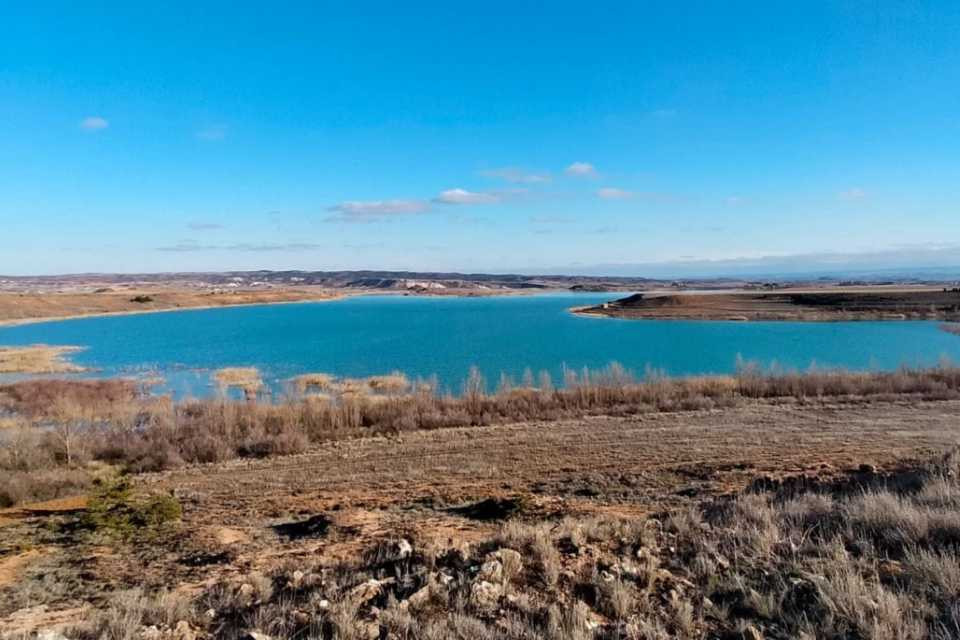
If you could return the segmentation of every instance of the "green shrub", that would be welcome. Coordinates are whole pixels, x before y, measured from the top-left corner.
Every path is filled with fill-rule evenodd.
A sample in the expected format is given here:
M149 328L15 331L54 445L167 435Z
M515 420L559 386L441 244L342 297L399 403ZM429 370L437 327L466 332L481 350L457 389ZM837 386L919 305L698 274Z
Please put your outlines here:
M122 477L116 480L103 482L90 500L83 521L84 526L89 529L126 540L137 537L153 537L169 524L180 519L182 512L180 502L174 496L158 494L138 497L133 495L131 484L128 478Z

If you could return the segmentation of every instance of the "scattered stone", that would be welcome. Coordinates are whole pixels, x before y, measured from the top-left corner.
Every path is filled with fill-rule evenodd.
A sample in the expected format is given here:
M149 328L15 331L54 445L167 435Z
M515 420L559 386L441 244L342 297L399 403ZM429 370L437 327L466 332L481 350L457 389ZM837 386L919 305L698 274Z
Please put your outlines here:
M380 595L384 586L395 582L395 578L387 578L382 580L371 579L351 589L348 594L349 598L358 605L362 605Z
M159 628L155 625L150 625L142 630L140 633L140 637L144 640L160 640L162 634Z
M503 578L503 566L499 560L493 559L482 564L478 573L478 579L490 582L501 582Z
M470 595L470 603L479 610L492 610L496 609L503 594L503 589L500 585L481 580L479 580L472 585Z
M242 635L241 636L241 640L272 640L271 637L261 632L255 630L251 630Z
M407 605L414 608L421 608L430 601L431 595L430 586L424 586L409 596L404 602Z
M492 558L498 560L502 564L505 569L509 567L513 569L514 573L520 572L523 566L522 555L514 549L506 548L502 548L488 555L488 559Z
M413 552L413 548L411 544L408 540L404 539L400 539L397 544L397 554L400 559L405 559L410 557Z
M447 573L439 572L437 576L437 581L441 584L446 586L454 582L455 578Z
M57 631L51 630L42 630L38 631L36 636L37 640L68 640L68 638L62 634Z
M181 620L174 626L174 640L195 640L196 634L187 620Z

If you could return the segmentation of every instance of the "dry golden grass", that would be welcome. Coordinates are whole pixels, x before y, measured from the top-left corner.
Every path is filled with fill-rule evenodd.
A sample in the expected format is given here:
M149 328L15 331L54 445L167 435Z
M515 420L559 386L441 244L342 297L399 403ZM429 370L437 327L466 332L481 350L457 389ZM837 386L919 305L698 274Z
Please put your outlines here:
M85 371L83 367L71 363L65 359L70 354L82 350L82 347L65 346L31 345L24 347L0 347L0 373L23 373L36 374L59 373L73 373Z
M399 372L394 372L388 375L373 376L366 379L367 384L374 392L389 393L393 394L407 392L411 388L411 383L405 375Z
M322 373L315 373L305 374L289 379L294 391L302 395L310 394L315 395L319 392L327 393L334 397L338 396L342 398L357 398L369 396L385 395L396 396L410 391L413 385L405 375L399 372L394 372L387 375L372 376L365 378L338 378L330 374Z
M341 293L317 287L304 286L290 289L280 288L265 290L235 290L219 292L163 287L144 287L116 292L84 293L0 293L0 324L7 322L14 323L51 318L63 318L79 316L171 310L176 309L216 307L256 304L327 300L342 297Z
M335 379L334 375L323 373L308 373L292 378L291 381L296 391L302 394L326 391L330 390Z
M254 367L229 367L220 369L214 372L213 378L222 389L237 388L243 391L247 394L256 394L264 387L259 370Z

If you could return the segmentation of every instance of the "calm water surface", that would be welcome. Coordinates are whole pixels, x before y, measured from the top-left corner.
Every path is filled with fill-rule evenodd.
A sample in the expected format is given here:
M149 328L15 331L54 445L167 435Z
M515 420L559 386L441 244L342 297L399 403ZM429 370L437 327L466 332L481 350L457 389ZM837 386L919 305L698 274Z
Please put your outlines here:
M288 378L305 372L327 372L342 376L360 377L400 370L412 377L437 375L446 388L458 392L470 366L477 365L492 382L504 371L518 380L525 367L548 370L559 382L563 366L600 368L613 360L641 373L648 365L674 375L732 372L738 357L798 370L815 365L856 369L892 369L902 365L935 365L942 356L960 362L960 338L941 331L935 322L847 322L841 323L638 321L576 317L567 309L620 296L616 294L556 294L552 295L475 298L447 298L387 296L358 297L332 302L243 307L68 320L0 329L0 344L12 345L40 343L87 346L72 358L76 363L97 369L95 375L159 375L167 379L166 388L179 396L210 393L210 370L228 366L256 366L275 390Z

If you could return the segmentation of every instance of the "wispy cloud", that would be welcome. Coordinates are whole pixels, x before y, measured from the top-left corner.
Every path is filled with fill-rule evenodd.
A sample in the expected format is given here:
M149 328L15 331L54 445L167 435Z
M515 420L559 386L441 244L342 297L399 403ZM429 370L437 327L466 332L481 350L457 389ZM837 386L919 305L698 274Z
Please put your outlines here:
M80 128L86 131L94 132L103 130L109 127L109 123L105 118L98 116L90 116L83 119L79 124Z
M500 179L510 183L519 184L540 184L550 182L551 178L549 174L529 172L519 167L503 167L481 171L480 174L486 177Z
M227 136L228 128L226 125L211 125L198 130L195 135L198 139L206 141L218 141L222 140Z
M594 177L598 174L595 168L591 163L579 161L571 164L565 169L565 173L570 176L579 177Z
M859 187L853 187L843 191L838 194L839 199L846 201L857 201L865 199L867 195L866 191Z
M346 201L330 207L327 209L337 215L326 218L327 222L374 222L392 218L398 216L411 215L425 212L430 207L427 202L420 200L410 200L394 199L392 200L360 201Z
M569 224L575 222L574 218L563 216L531 216L528 221L533 224Z
M605 187L607 188L602 188L597 191L597 196L602 199L609 200L620 200L632 198L635 194L633 192L613 187Z
M473 192L460 188L453 188L441 192L433 201L441 204L454 205L485 204L495 203L501 201L501 195L492 193L478 192Z
M735 196L729 196L724 199L724 203L729 206L736 206L744 203L747 200L743 197L734 195Z
M201 231L206 231L219 230L224 228L224 225L219 223L209 222L194 222L187 225L190 230Z
M760 253L752 257L735 257L712 259L704 259L691 256L678 256L678 259L659 262L580 265L576 272L584 274L607 275L643 275L649 277L759 276L822 275L856 274L877 276L900 273L960 274L960 245L945 243L926 243L892 247L860 252L822 252L770 255Z
M239 243L220 245L195 243L190 241L185 241L174 245L156 247L156 251L171 252L195 252L218 251L254 252L310 251L324 248L324 246L316 243L295 242L283 243Z

